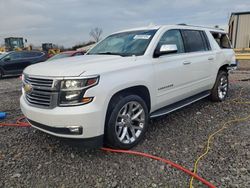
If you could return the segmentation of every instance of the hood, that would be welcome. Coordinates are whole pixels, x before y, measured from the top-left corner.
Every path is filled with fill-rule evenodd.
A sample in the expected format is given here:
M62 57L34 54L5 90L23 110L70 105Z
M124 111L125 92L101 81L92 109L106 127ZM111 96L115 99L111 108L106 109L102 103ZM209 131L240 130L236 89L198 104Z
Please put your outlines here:
M89 71L92 73L96 72L98 75L98 71L101 71L101 69L107 69L107 67L114 66L121 66L121 62L123 64L128 61L128 59L135 58L133 57L123 57L111 55L86 55L82 56L79 56L60 59L52 61L44 62L29 66L24 70L24 73L29 75L40 76L61 77L75 76L79 76L84 73L84 72Z

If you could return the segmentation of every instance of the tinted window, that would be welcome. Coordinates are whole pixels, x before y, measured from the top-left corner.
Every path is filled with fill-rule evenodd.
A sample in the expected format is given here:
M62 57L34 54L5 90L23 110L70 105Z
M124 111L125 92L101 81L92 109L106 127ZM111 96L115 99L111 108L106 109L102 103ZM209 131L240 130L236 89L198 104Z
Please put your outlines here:
M227 35L223 33L211 32L211 33L218 44L221 48L231 48L231 44Z
M160 49L161 46L167 44L175 44L177 46L178 52L176 53L184 53L184 47L182 38L181 34L179 30L170 30L165 33L164 33L159 42L157 46L157 49Z
M184 30L182 31L184 39L184 40L186 51L187 52L194 52L203 51L207 51L208 49L206 42L205 40L204 42L204 37L202 33L202 31L190 30Z
M36 57L38 57L44 55L44 53L42 52L33 52L33 56Z
M10 60L17 60L22 58L21 53L19 52L12 52L14 53L10 53L10 54L6 56L6 58L10 58Z
M205 45L206 49L207 50L211 50L211 48L210 43L206 34L204 31L202 31L200 32L204 43L205 43L206 47Z
M40 57L42 54L42 52L18 52L18 55L16 55L17 53L14 55L17 56L20 58L33 58Z
M23 58L32 58L33 57L33 53L31 52L23 52L22 55Z

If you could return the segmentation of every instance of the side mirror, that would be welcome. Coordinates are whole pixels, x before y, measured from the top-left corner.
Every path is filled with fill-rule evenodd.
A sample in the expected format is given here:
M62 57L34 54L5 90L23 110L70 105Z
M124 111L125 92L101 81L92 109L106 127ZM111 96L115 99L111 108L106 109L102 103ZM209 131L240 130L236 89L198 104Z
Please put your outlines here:
M167 45L163 45L159 48L161 49L156 49L155 54L154 52L154 57L160 57L160 56L172 53L174 53L178 52L178 49L176 45L174 44L165 44Z
M6 62L7 62L11 60L11 58L9 57L7 57L3 59L5 63Z

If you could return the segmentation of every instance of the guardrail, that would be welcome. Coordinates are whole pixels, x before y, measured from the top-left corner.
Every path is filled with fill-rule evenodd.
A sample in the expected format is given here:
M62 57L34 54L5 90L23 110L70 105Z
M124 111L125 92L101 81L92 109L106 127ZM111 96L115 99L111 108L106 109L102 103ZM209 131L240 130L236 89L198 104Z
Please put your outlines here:
M239 60L250 60L250 48L242 48L238 49L234 49L234 50L236 54L236 59Z
M239 60L250 60L250 53L236 53L236 59Z
M234 49L235 52L250 52L250 48L237 48L239 49Z

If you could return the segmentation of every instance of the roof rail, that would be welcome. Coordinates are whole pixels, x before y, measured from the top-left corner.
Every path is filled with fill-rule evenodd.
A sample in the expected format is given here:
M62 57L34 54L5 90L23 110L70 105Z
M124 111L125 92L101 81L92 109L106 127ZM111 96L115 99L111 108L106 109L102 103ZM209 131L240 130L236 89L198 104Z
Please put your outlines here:
M194 25L190 25L183 23L178 24L176 25L186 26L197 27L202 28L215 29L224 31L225 30L221 28L211 27L200 26Z

